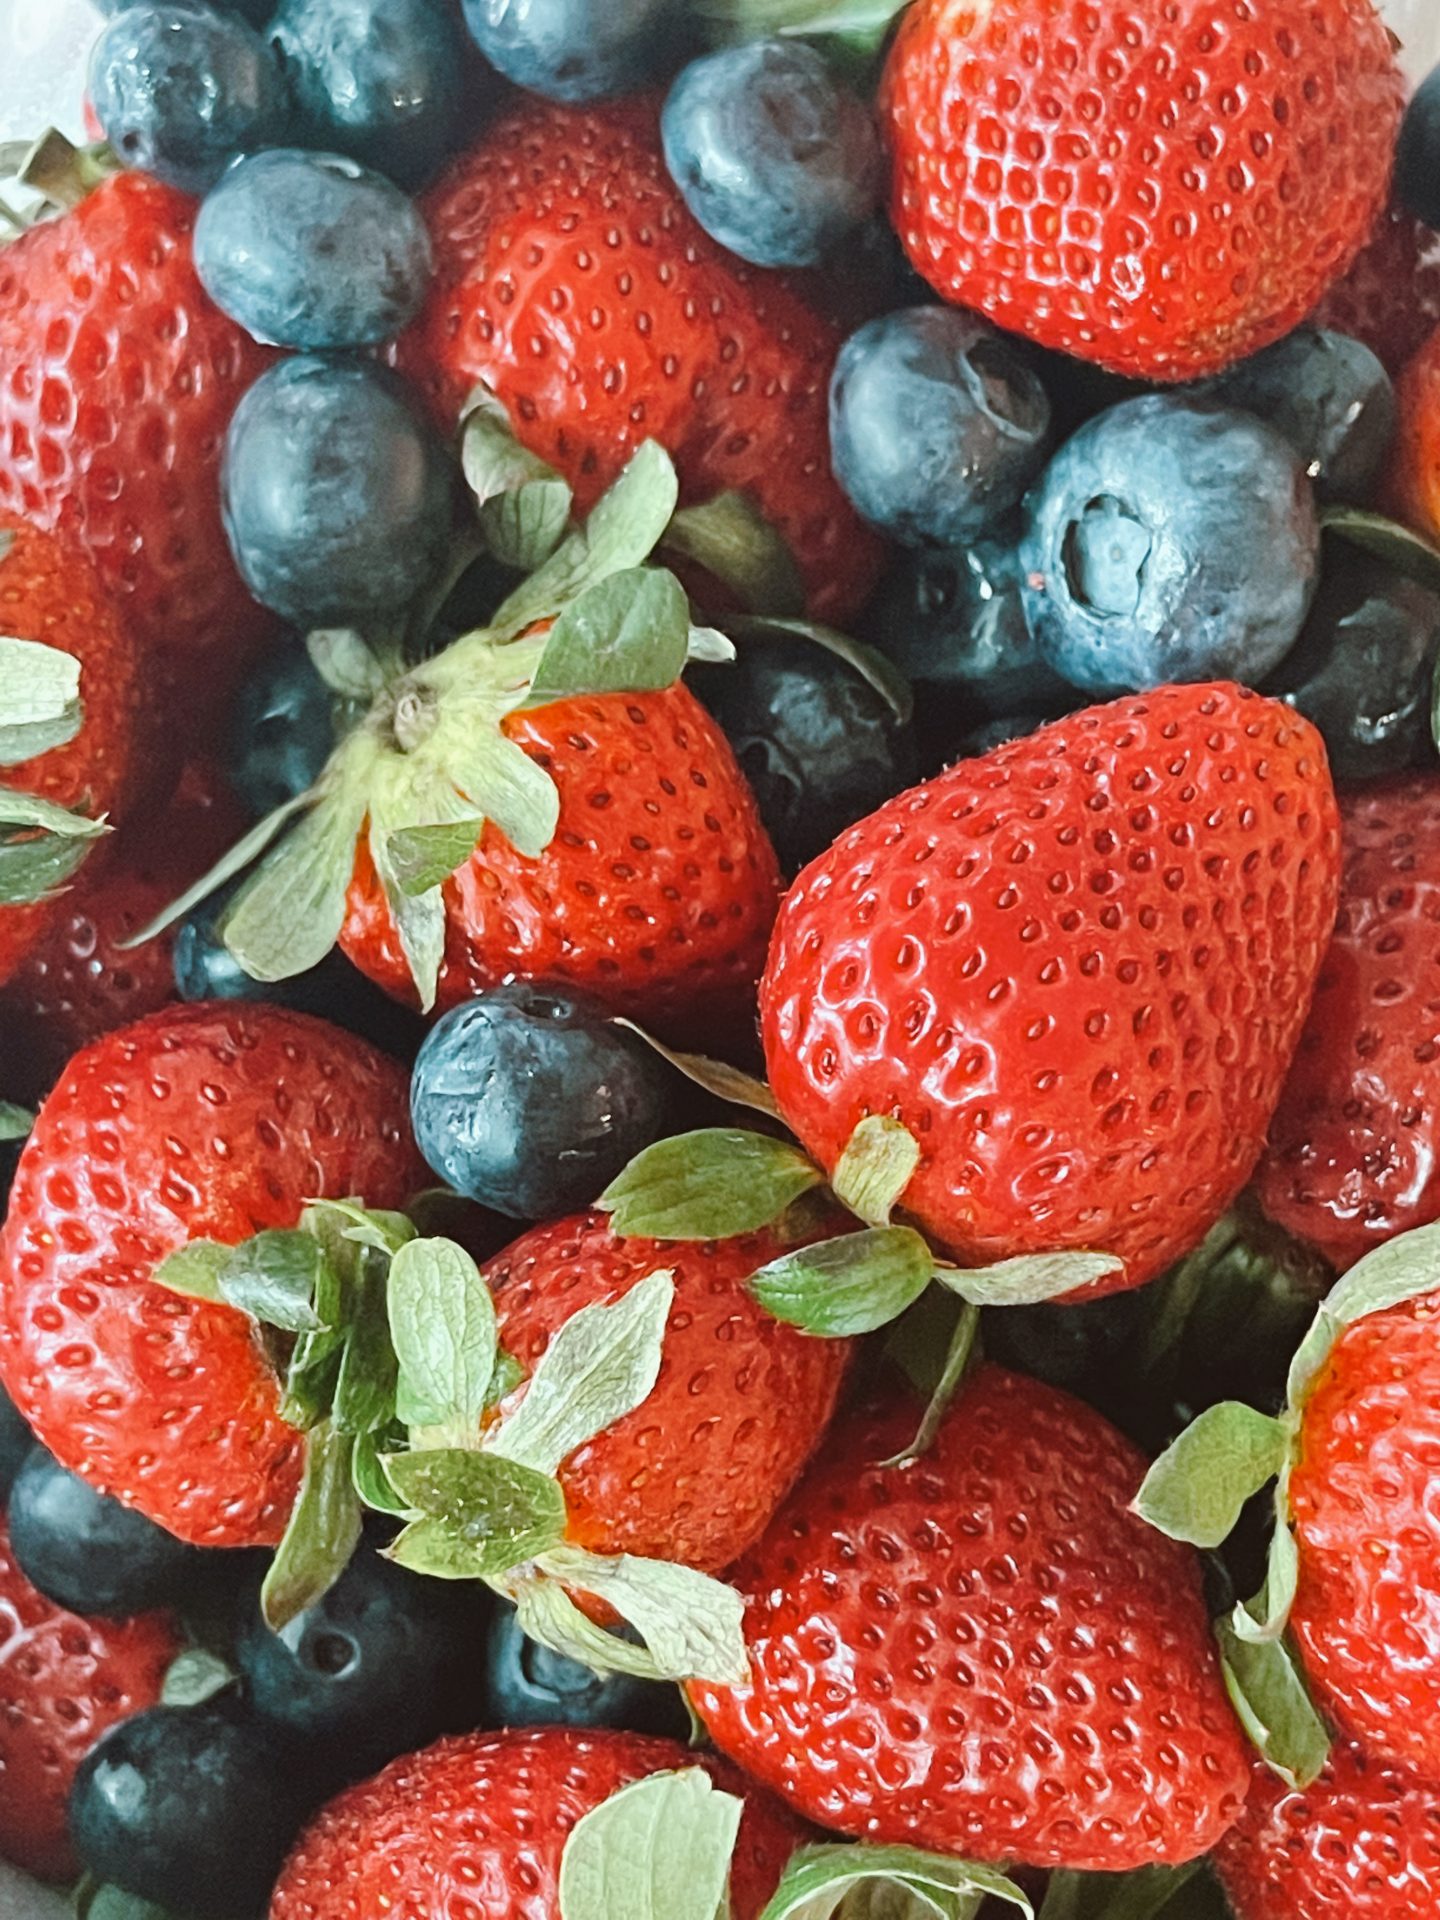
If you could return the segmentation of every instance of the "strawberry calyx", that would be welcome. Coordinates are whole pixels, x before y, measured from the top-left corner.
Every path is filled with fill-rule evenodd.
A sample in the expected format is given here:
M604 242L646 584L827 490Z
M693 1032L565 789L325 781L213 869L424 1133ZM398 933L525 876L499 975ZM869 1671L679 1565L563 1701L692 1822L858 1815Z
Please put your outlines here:
M342 1572L359 1542L364 1507L390 1514L406 1523L384 1551L401 1566L431 1577L485 1581L512 1601L530 1637L597 1668L646 1678L737 1683L747 1674L740 1597L719 1582L676 1563L583 1552L567 1543L567 1506L559 1475L565 1460L646 1401L658 1378L675 1287L670 1269L655 1270L616 1301L584 1307L560 1328L529 1375L500 1345L495 1305L480 1269L459 1245L443 1237L422 1237L409 1217L344 1200L312 1202L294 1230L267 1230L234 1247L197 1240L169 1257L153 1276L163 1286L248 1313L282 1381L281 1416L305 1435L305 1473L289 1523L261 1590L262 1611L275 1631L316 1602ZM638 1647L593 1624L570 1597L578 1591L602 1603L640 1632Z
M876 54L910 0L698 0L698 10L706 36L713 44L727 44L779 34L838 40L846 50L860 56Z
M0 1099L0 1144L27 1139L33 1127L35 1117L33 1112L6 1101Z
M72 655L42 643L6 635L0 638L0 768L20 766L75 739L83 723L80 664ZM38 796L0 784L0 906L29 904L45 898L74 875L96 840L108 831L107 823ZM9 549L14 536L0 532L0 560Z
M22 208L6 198L0 198L0 226L9 230L9 239L17 238L42 220L52 218L79 204L102 182L120 169L110 148L104 142L78 148L60 131L49 127L34 141L0 142L0 179L11 182L30 197L30 204Z

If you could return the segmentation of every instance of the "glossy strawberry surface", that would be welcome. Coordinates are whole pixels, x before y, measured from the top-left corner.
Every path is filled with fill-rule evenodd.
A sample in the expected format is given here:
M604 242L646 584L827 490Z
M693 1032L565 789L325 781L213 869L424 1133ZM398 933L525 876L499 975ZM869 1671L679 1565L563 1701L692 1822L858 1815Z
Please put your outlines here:
M1266 1213L1343 1269L1384 1240L1440 1216L1440 963L1434 936L1440 917L1440 777L1428 773L1369 786L1341 799L1344 865L1338 921L1257 1176L1257 1191Z
M786 1121L826 1169L832 1169L861 1118L894 1115L918 1140L922 1158L901 1205L941 1244L968 1264L1060 1248L1098 1248L1120 1255L1126 1271L1109 1285L1139 1285L1194 1246L1248 1179L1262 1146L1334 921L1339 864L1338 818L1322 742L1311 726L1279 703L1222 684L1166 688L1083 712L951 770L885 805L803 872L782 904L760 997L769 1080Z
M1392 493L1397 511L1413 528L1432 540L1440 541L1440 328L1435 329L1405 368L1398 385L1401 426L1396 451Z
M748 267L710 240L690 214L664 168L655 104L640 100L579 109L531 99L495 120L477 146L458 158L425 203L438 264L436 286L426 312L402 348L402 364L428 383L447 428L472 389L483 381L503 401L521 441L564 473L587 511L643 441L656 438L674 457L686 505L735 490L749 496L784 537L805 581L814 615L841 620L857 612L879 575L880 549L830 477L827 390L839 337L779 276Z
M733 1920L756 1920L805 1832L787 1813L727 1765L666 1740L623 1733L547 1729L465 1735L404 1758L331 1804L301 1838L276 1887L269 1920L366 1920L381 1913L394 1920L557 1920L559 1862L577 1821L619 1790L653 1773L703 1765L722 1789L745 1799L732 1871Z
M850 1342L814 1339L771 1318L745 1291L748 1277L787 1248L770 1230L721 1242L689 1243L617 1238L604 1215L587 1214L533 1229L486 1266L486 1277L495 1295L502 1343L527 1369L533 1367L563 1323L585 1306L617 1300L653 1271L670 1270L676 1284L659 1379L644 1404L569 1458L561 1472L572 1541L600 1552L634 1552L719 1573L758 1536L825 1432L849 1363Z
M731 1580L745 1595L752 1684L738 1690L692 1685L692 1697L719 1747L814 1821L860 1838L1025 1865L1116 1870L1188 1859L1212 1847L1238 1814L1248 1780L1244 1743L1224 1695L1193 1554L1156 1534L1127 1510L1144 1472L1143 1456L1096 1412L1051 1388L990 1366L972 1377L946 1418L933 1451L911 1467L877 1466L913 1439L918 1410L901 1396L844 1423Z
M939 293L1043 344L1140 378L1180 381L1213 371L1278 339L1306 316L1359 252L1387 195L1403 92L1392 44L1370 0L1170 0L1142 7L1114 7L1090 0L918 0L905 14L886 69L881 102L893 160L892 218L913 264Z
M0 1521L0 1856L46 1879L69 1880L77 1872L66 1829L66 1798L76 1770L90 1748L114 1723L158 1704L165 1672L183 1643L179 1628L169 1616L153 1612L124 1621L82 1619L56 1606L32 1586L13 1558L4 1524Z
M374 1206L398 1206L425 1181L408 1133L405 1073L400 1066L326 1023L268 1006L233 1005L167 1009L77 1055L41 1110L17 1172L0 1249L0 1373L12 1398L61 1463L188 1541L207 1546L260 1545L279 1539L299 1481L301 1437L278 1417L279 1382L252 1320L227 1305L181 1297L149 1277L161 1259L192 1239L233 1244L264 1228L293 1226L310 1198L360 1196Z

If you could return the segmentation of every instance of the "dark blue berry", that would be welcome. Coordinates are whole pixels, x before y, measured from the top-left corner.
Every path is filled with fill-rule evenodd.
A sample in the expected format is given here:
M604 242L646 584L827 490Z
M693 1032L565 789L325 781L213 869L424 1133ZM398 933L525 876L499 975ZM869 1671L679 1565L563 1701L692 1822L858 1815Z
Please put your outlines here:
M258 819L308 790L322 773L338 740L337 698L317 672L305 648L289 638L242 687L233 709L224 767L231 787Z
M195 10L237 15L253 26L260 26L268 21L274 9L274 0L186 0ZM106 16L114 16L136 5L136 0L92 0L98 12Z
M289 107L284 82L271 50L239 16L186 5L136 5L115 16L102 31L92 53L89 82L94 109L112 148L122 165L150 173L188 192L203 192L212 185L235 154L283 137Z
M552 99L577 102L625 91L643 83L664 55L673 0L521 0L463 0L465 19L474 42L494 68L514 83Z
M291 148L270 150L243 158L230 168L204 202L195 227L194 254L198 275L216 304L259 340L293 349L320 350L376 345L395 337L418 311L428 286L432 262L428 232L414 203L388 179L345 156Z
M1382 474L1398 430L1399 414L1395 389L1383 365L1367 346L1345 334L1303 327L1257 355L1191 390L1214 403L1251 412L1272 425L1300 454L1320 500L1368 501Z
M12 1485L8 1513L10 1543L20 1567L34 1586L59 1605L84 1616L124 1617L155 1607L179 1603L208 1572L212 1556L182 1542L139 1513L100 1492L60 1465L43 1446L32 1446Z
M1265 683L1265 690L1279 695L1309 718L1324 736L1334 776L1341 782L1361 782L1434 761L1430 725L1431 689L1440 648L1440 596L1338 540L1328 547L1323 584L1299 641Z
M884 167L872 112L838 80L824 57L807 42L775 39L727 48L691 62L676 79L662 113L662 134L667 165L691 212L714 240L747 261L768 267L812 267L865 221L878 204Z
M664 1128L672 1075L640 1039L607 1019L599 1007L572 991L516 983L488 992L452 1010L431 1029L416 1061L411 1092L412 1122L420 1150L436 1174L459 1192L497 1212L523 1220L551 1218L591 1204L634 1155L654 1141Z
M1401 126L1397 150L1395 184L1398 197L1416 218L1431 227L1440 227L1440 68L1436 68L1421 84L1410 101Z
M227 1698L192 1707L157 1707L118 1723L96 1744L78 1770L69 1799L70 1834L83 1864L97 1878L192 1920L252 1920L263 1911L279 1869L307 1809L286 1754L273 1733L238 1702Z
M905 545L967 545L1013 509L1042 464L1051 416L1046 392L1018 346L976 316L940 306L921 306L886 315L868 323L848 339L839 354L830 393L832 455L836 477L862 515Z
M484 1654L485 1724L498 1727L563 1726L585 1728L611 1728L686 1739L691 1727L678 1691L674 1686L644 1681L623 1675L603 1676L530 1640L520 1628L513 1607L503 1603L496 1607Z
M1318 573L1319 535L1313 492L1299 457L1278 432L1248 414L1214 407L1182 395L1156 395L1128 401L1083 426L1055 457L1027 501L1027 523L1020 554L1027 617L1043 657L1062 678L1097 694L1223 677L1255 685L1277 665L1297 637L1311 603Z
M253 1710L292 1740L323 1749L334 1780L360 1777L479 1716L476 1651L485 1626L484 1590L425 1579L385 1560L367 1539L329 1593L275 1634L261 1618L257 1593L251 1596L236 1641L236 1658Z
M0 1505L4 1502L17 1475L36 1443L29 1426L2 1388L0 1388Z
M400 381L370 363L305 356L281 361L246 392L231 422L223 464L223 500L227 532L239 570L258 600L295 624L305 626L360 624L404 609L441 569L450 540L453 478L448 455Z
M783 868L792 874L830 846L839 833L914 781L918 767L910 729L899 722L890 703L851 666L811 641L789 637L742 642L738 659L730 665L691 668L686 681L721 724L750 783Z
M451 0L281 0L268 31L290 85L298 116L297 136L303 143L347 154L408 188L422 183L452 150L461 122L468 77L464 35Z

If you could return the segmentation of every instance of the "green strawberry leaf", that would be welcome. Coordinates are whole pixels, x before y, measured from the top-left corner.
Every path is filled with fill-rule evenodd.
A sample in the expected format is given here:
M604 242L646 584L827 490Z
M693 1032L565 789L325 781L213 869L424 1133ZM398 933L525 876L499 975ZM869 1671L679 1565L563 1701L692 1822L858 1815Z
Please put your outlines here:
M192 1706L201 1704L236 1684L239 1676L225 1660L202 1647L186 1647L171 1663L162 1682L161 1703L168 1706Z
M41 797L0 786L0 906L29 904L50 896L74 876L92 848L94 841L110 831L106 821L87 818Z
M220 1302L223 1298L219 1281L235 1250L230 1246L207 1240L198 1240L189 1243L165 1258L153 1271L151 1277L155 1282L173 1292L205 1301Z
M733 642L716 628L691 624L687 640L687 663L729 665L736 661L738 654Z
M502 1348L497 1356L496 1364L486 1395L486 1411L491 1410L501 1405L527 1378L525 1370L519 1361Z
M334 947L344 920L348 889L355 863L357 843L368 806L362 784L338 780L332 792L321 798L244 886L226 911L218 928L225 945L246 973L259 982L277 982L302 974L319 964Z
M744 1807L740 1797L720 1791L702 1767L652 1775L623 1788L584 1816L575 1826L564 1846L558 1882L560 1920L715 1920L726 1905L731 1861Z
M571 602L552 627L531 685L528 704L534 708L581 694L661 690L674 684L685 668L690 628L689 603L678 581L668 572L637 568L612 575Z
M302 1227L324 1241L321 1223L330 1218L337 1222L342 1242L393 1257L416 1237L415 1225L406 1214L393 1210L366 1208L355 1200L327 1200L314 1201L302 1219Z
M898 1468L908 1467L928 1453L937 1438L945 1416L976 1354L980 1325L979 1310L969 1303L964 1303L956 1320L940 1372L931 1389L926 1409L913 1441L901 1452L880 1463L883 1467Z
M1259 1594L1249 1603L1235 1607L1231 1616L1231 1628L1240 1639L1259 1644L1280 1639L1286 1630L1298 1588L1299 1564L1298 1546L1291 1526L1289 1508L1289 1468L1280 1474L1275 1493L1275 1515L1267 1553L1266 1579Z
M728 589L733 599L752 613L786 616L804 614L805 586L786 540L748 495L729 491L705 503L676 511L661 543L665 552L697 564Z
M339 1369L332 1400L335 1429L353 1435L376 1433L390 1424L396 1412L397 1364L387 1313L387 1275L384 1261L372 1252L361 1259L358 1279L354 1286Z
M462 465L467 483L475 499L481 530L489 549L504 564L530 574L550 559L571 525L572 489L557 471L521 445L514 433L508 413L498 398L482 386L473 392L462 421Z
M400 1516L411 1512L409 1504L398 1494L385 1468L385 1457L403 1448L405 1441L404 1433L393 1427L377 1432L356 1434L352 1462L352 1478L357 1494L364 1505L379 1512Z
M1322 510L1321 528L1387 563L1394 571L1440 593L1440 549L1411 529L1378 513L1354 507L1335 505Z
M766 1083L723 1062L701 1055L671 1050L634 1022L622 1017L612 1023L633 1033L686 1078L722 1101L759 1112L778 1120L780 1116L774 1097Z
M893 1916L895 1920L921 1920L924 1915L939 1920L969 1920L986 1898L1004 1900L1032 1920L1035 1911L1023 1890L996 1868L904 1846L819 1844L801 1850L791 1860L760 1920L831 1920L842 1912L855 1920ZM867 1889L876 1897L872 1905L856 1904Z
M1267 1765L1291 1788L1308 1788L1321 1773L1329 1756L1329 1734L1308 1693L1292 1651L1283 1640L1252 1642L1238 1636L1228 1620L1221 1620L1216 1627L1226 1688L1245 1731Z
M558 1580L540 1571L531 1573L503 1589L515 1605L518 1623L526 1637L567 1659L580 1663L599 1675L620 1674L656 1682L666 1679L649 1651L595 1625L576 1606Z
M383 692L386 682L386 669L362 633L354 629L325 629L309 632L305 643L312 665L331 692L341 699L357 705L368 705Z
M572 1453L641 1405L651 1393L661 1368L665 1330L674 1299L673 1274L666 1269L650 1273L613 1304L595 1303L580 1310L559 1328L535 1367L519 1405L486 1442L489 1452L551 1476Z
M744 1600L732 1588L686 1566L629 1555L600 1556L562 1545L546 1552L536 1560L540 1571L568 1587L604 1601L640 1634L661 1678L678 1681L700 1680L719 1685L741 1685L749 1678L750 1668L743 1633Z
M387 864L401 893L412 899L439 887L472 858L484 826L483 817L469 816L461 820L400 829L387 842Z
M389 1277L389 1329L400 1369L396 1408L399 1419L412 1428L444 1428L460 1446L476 1443L498 1351L497 1323L492 1297L476 1264L458 1244L444 1239L413 1240L394 1254Z
M298 1337L290 1357L280 1409L282 1419L307 1432L329 1416L338 1393L340 1373L347 1354L349 1308L361 1282L362 1253L340 1232L338 1219L322 1206L311 1206L302 1215L302 1229L316 1238L324 1256L317 1274L313 1306L319 1327Z
M261 1608L266 1624L276 1633L325 1595L344 1570L361 1538L361 1506L352 1479L353 1436L338 1434L327 1420L307 1434L305 1467L300 1490L284 1535L261 1587Z
M1070 1870L1052 1873L1039 1914L1039 1920L1227 1920L1228 1911L1218 1890L1208 1877L1203 1859L1178 1867L1146 1867L1119 1874L1083 1873Z
M749 1291L774 1318L812 1334L832 1338L864 1335L890 1323L918 1299L930 1284L935 1260L925 1240L911 1229L882 1226L801 1247L759 1269L747 1282Z
M844 662L878 693L890 708L898 724L907 725L914 713L914 694L909 682L897 667L885 654L835 629L810 621L751 614L726 617L726 627L738 642L795 639L807 640Z
M1167 1536L1208 1550L1222 1544L1234 1528L1247 1501L1284 1470L1290 1457L1292 1430L1288 1423L1262 1414L1240 1402L1224 1402L1203 1412L1150 1468L1131 1509Z
M384 1464L389 1480L409 1509L441 1524L443 1537L432 1528L423 1537L427 1540L444 1537L458 1557L462 1551L469 1556L469 1578L495 1578L561 1544L567 1518L563 1494L554 1479L496 1455L453 1449L403 1453L387 1457Z
M87 1878L75 1891L73 1911L76 1920L178 1920L170 1911L144 1897L113 1885L95 1882Z
M873 1115L862 1119L853 1131L832 1174L830 1184L838 1199L859 1218L874 1227L885 1227L919 1166L921 1155L919 1143L902 1123L887 1115Z
M597 1207L610 1214L617 1236L685 1240L719 1240L757 1230L774 1222L800 1195L823 1184L823 1174L797 1147L771 1137L734 1129L706 1129L665 1139L637 1156L598 1199Z
M0 766L16 766L74 740L82 723L80 663L74 657L54 647L23 639L0 635Z
M937 1266L936 1277L941 1284L978 1307L1013 1307L1054 1301L1123 1271L1123 1262L1109 1254L1082 1250L1016 1257L981 1269L959 1269Z
M1399 1235L1371 1251L1345 1273L1326 1297L1307 1336L1293 1359L1288 1384L1289 1405L1298 1414L1324 1366L1335 1342L1347 1327L1363 1318L1440 1291L1440 1223L1433 1223Z
M26 1139L33 1127L35 1117L33 1113L9 1102L0 1101L0 1143Z
M172 901L137 933L118 943L120 952L128 952L144 945L182 920L197 906L246 870L265 852L293 818L313 803L309 793L294 797L265 817L240 838L210 870Z
M325 1253L315 1238L302 1231L266 1230L235 1247L219 1273L220 1296L229 1304L278 1329L298 1334L320 1331L323 1325L314 1307L325 1261Z

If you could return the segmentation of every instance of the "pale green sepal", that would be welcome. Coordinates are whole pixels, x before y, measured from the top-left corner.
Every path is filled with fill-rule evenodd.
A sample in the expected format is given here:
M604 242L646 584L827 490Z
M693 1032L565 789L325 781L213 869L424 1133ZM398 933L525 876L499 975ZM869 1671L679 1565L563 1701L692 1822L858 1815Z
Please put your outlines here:
M387 865L400 891L408 898L423 895L440 886L473 856L485 823L478 814L460 820L401 829L392 835L387 844Z
M150 1275L154 1282L173 1292L204 1301L221 1302L220 1278L235 1252L233 1247L208 1240L198 1240L186 1244L160 1262Z
M847 1920L919 1920L930 1914L938 1920L970 1920L986 1897L1005 1901L1033 1920L1035 1912L1025 1892L997 1868L908 1847L860 1844L817 1844L794 1855L760 1920L831 1920L843 1911ZM875 1904L853 1904L868 1885ZM908 1896L908 1907L898 1903Z
M526 703L533 708L580 695L663 690L678 680L686 664L690 624L688 599L672 573L639 567L609 577L570 603L550 630Z
M747 1284L750 1292L773 1318L821 1337L856 1337L889 1324L917 1300L930 1284L934 1258L923 1237L909 1228L879 1227L810 1244L774 1260L751 1275Z
M1088 1251L1069 1251L1016 1257L978 1269L959 1269L937 1265L936 1278L942 1285L978 1307L1012 1307L1038 1304L1061 1299L1123 1272L1123 1263L1114 1255Z
M91 818L61 806L47 798L0 785L0 828L42 832L62 839L93 840L110 831L105 821Z
M697 626L692 624L688 630L686 662L695 664L732 665L738 657L736 646L727 636L714 627Z
M384 689L387 680L384 667L363 635L355 629L325 629L312 631L306 638L306 650L317 673L332 693L349 702L370 704Z
M1224 1402L1203 1412L1152 1465L1131 1507L1135 1513L1169 1537L1203 1548L1216 1548L1229 1537L1247 1500L1283 1471L1290 1456L1291 1430L1286 1422L1265 1415L1239 1402Z
M425 1531L426 1540L440 1539L458 1566L467 1563L468 1577L495 1579L562 1543L567 1519L563 1493L555 1480L497 1455L452 1449L404 1453L387 1457L383 1463L390 1482L412 1511L440 1524ZM394 1556L420 1572L412 1549Z
M565 1844L558 1881L560 1920L716 1920L726 1902L731 1860L743 1810L743 1800L717 1788L703 1767L650 1775L617 1792L579 1820Z
M344 1242L392 1256L416 1237L416 1227L406 1215L394 1210L366 1208L357 1201L346 1199L322 1199L311 1202L302 1216L301 1227L328 1244L322 1222L328 1218L339 1222L339 1236Z
M161 1689L161 1705L186 1707L198 1705L226 1690L238 1681L238 1673L223 1659L202 1647L192 1646L182 1650L166 1670Z
M1230 1619L1237 1637L1257 1644L1281 1638L1287 1627L1298 1587L1299 1565L1298 1546L1292 1529L1289 1510L1289 1472L1288 1467L1277 1479L1274 1522L1268 1547L1266 1577L1260 1593L1246 1605L1237 1605Z
M734 1589L687 1566L629 1555L600 1556L572 1547L559 1547L538 1557L538 1569L567 1586L605 1601L640 1634L661 1678L733 1686L744 1684L751 1673L743 1632L744 1601Z
M345 1569L360 1539L362 1514L352 1475L353 1436L337 1434L329 1421L322 1421L306 1435L305 1468L299 1493L282 1540L264 1580L261 1593L262 1613L267 1625L276 1632L323 1597Z
M474 1260L455 1242L441 1239L414 1239L394 1253L389 1275L388 1302L391 1337L399 1364L396 1410L399 1420L411 1427L453 1425L457 1433L478 1434L498 1349L496 1314L491 1295Z
M783 617L803 614L805 603L804 584L786 540L747 494L731 491L675 513L661 543L666 552L699 564L749 612Z
M320 799L245 885L223 916L218 930L228 950L251 978L268 983L292 978L318 965L334 947L344 920L357 843L367 807L359 782L347 781Z
M528 1638L602 1676L618 1673L644 1680L660 1681L666 1678L649 1651L595 1625L575 1605L560 1583L542 1572L530 1573L505 1589L516 1608L518 1624Z
M859 1218L874 1227L886 1226L920 1164L921 1146L904 1124L888 1115L873 1115L862 1119L853 1131L831 1176L830 1184L838 1199Z
M61 650L35 641L0 635L0 766L16 766L67 743L78 735L82 722L80 662Z
M321 1271L326 1262L323 1248L315 1238L301 1230L269 1230L262 1231L237 1245L219 1271L219 1293L227 1303L269 1325L296 1335L323 1331L324 1324L314 1309L322 1285Z
M576 1312L556 1332L536 1366L518 1406L486 1440L487 1451L543 1474L554 1474L571 1454L641 1405L653 1390L662 1362L665 1330L676 1293L671 1270L653 1271L614 1303L595 1303Z
M304 794L293 798L258 822L203 876L168 905L136 934L118 944L121 951L130 951L147 943L183 919L199 904L220 890L261 856L295 815L311 805L312 795Z
M33 1113L9 1102L0 1101L0 1142L11 1142L27 1138L33 1127L35 1117Z
M619 1017L613 1023L635 1034L686 1078L725 1102L760 1112L774 1119L780 1119L778 1106L767 1084L722 1061L711 1059L706 1056L672 1050L631 1020Z
M1241 1723L1263 1760L1290 1788L1305 1788L1317 1780L1329 1757L1329 1734L1308 1692L1291 1649L1284 1640L1248 1641L1236 1635L1230 1622L1223 1618L1216 1626L1225 1685Z
M385 1456L404 1443L398 1434L389 1445L383 1433L368 1432L356 1435L352 1466L352 1478L358 1495L364 1505L380 1512L401 1516L411 1511L406 1501L399 1495L390 1479L384 1463Z
M685 1240L715 1240L755 1231L774 1222L802 1194L823 1184L823 1174L800 1150L787 1142L737 1129L705 1129L664 1140L635 1157L595 1204L609 1214L619 1236Z
M531 574L551 557L570 524L572 492L560 473L519 443L502 402L483 385L472 394L462 421L462 466L476 503L481 531L492 553L504 564Z
M1340 1278L1325 1299L1310 1330L1292 1362L1288 1384L1290 1407L1300 1410L1340 1333L1354 1321L1440 1291L1440 1223L1432 1223L1401 1234L1370 1251Z
M10 818L18 812L31 813L39 809L19 800L7 789L0 788L0 907L24 906L51 899L74 877L92 851L96 839L110 830L106 822L53 810L65 823L38 827Z

